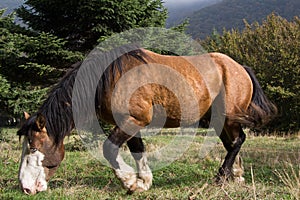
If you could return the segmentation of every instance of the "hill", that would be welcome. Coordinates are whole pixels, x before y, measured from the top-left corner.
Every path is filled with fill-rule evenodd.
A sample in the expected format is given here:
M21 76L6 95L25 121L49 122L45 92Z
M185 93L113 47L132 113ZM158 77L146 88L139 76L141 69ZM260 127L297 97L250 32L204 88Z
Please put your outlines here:
M223 0L200 0L202 1L197 0L191 1L193 0L185 1L172 1L172 2L167 0L164 4L164 5L168 10L168 15L169 15L166 22L168 28L178 24L189 15L193 12L212 5L222 1Z
M0 9L7 9L6 12L6 13L10 13L14 11L14 9L18 8L21 4L22 6L23 0L1 0L0 5Z
M251 23L255 21L261 22L268 15L273 12L289 20L293 19L295 15L296 16L300 16L300 1L298 0L242 0L223 0L223 1L211 6L204 8L189 15L190 21L190 25L187 31L190 34L195 38L204 38L212 33L215 28L221 34L224 28L228 29L236 28L240 29L244 28L244 24L243 19L247 19L247 22Z

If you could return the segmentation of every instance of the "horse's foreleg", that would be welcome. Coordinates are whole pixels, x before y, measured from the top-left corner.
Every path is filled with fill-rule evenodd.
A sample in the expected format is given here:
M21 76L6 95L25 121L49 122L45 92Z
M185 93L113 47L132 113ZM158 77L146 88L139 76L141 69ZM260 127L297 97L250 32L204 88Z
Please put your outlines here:
M218 182L231 178L236 181L241 182L245 181L244 180L243 176L243 170L242 161L239 155L238 154L242 145L245 140L246 136L243 131L240 125L241 124L234 123L230 124L227 122L220 136L221 141L222 140L223 144L227 151L227 154L218 174L217 179Z
M138 173L137 186L136 190L141 191L147 190L151 187L152 183L152 178L153 178L151 170L148 165L147 163L147 159L145 151L145 149L141 136L140 132L137 133L135 137L131 138L127 143L132 155L134 158L136 162Z
M128 189L128 191L133 191L136 189L137 185L137 179L136 174L134 169L125 163L123 159L119 154L119 149L121 145L132 137L132 136L127 134L120 129L119 127L115 127L109 136L106 140L103 145L103 151L104 157L108 160L112 167L117 177L122 183L125 189Z

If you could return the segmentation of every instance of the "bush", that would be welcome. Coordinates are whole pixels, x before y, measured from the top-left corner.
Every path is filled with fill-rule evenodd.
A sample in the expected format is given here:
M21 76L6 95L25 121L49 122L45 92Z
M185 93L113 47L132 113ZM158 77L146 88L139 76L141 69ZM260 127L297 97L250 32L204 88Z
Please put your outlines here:
M261 25L257 23L249 24L245 21L246 27L243 31L233 30L230 31L224 30L222 36L217 33L200 42L210 51L216 51L224 53L230 56L240 63L249 66L253 68L260 82L268 97L277 105L279 112L279 116L271 123L266 128L266 130L284 132L295 131L299 131L300 111L300 96L299 94L300 84L300 19L297 17L290 22L283 18L274 14L270 14L267 18Z

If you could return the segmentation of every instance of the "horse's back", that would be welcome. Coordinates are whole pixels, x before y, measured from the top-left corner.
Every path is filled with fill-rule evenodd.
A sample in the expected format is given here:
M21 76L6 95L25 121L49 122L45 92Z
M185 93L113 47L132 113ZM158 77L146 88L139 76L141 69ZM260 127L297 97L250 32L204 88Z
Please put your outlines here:
M226 92L225 102L226 106L226 113L231 114L237 106L245 109L249 104L251 100L252 90L251 80L242 66L226 55L218 53L212 53L195 56L166 56L157 54L150 51L144 50L148 56L146 64L124 58L125 66L131 66L119 80L115 80L114 87L108 95L106 95L104 111L101 115L109 121L113 121L112 115L125 116L131 116L139 125L144 126L149 124L152 120L153 114L158 110L154 108L162 108L156 113L166 118L165 127L175 127L184 124L191 124L197 122L210 108L214 100L220 92L223 84Z

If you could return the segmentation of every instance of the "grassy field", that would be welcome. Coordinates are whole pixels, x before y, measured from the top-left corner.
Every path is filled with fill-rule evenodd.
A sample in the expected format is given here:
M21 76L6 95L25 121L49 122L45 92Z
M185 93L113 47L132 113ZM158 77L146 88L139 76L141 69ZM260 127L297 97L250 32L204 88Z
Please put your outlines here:
M21 151L21 144L17 138L15 129L2 129L0 136L0 199L192 199L295 199L300 199L300 171L299 167L300 155L300 138L296 137L248 137L242 149L241 153L244 163L246 184L240 184L232 183L221 186L214 185L214 177L224 157L225 152L221 144L217 144L207 158L203 159L199 159L199 146L201 146L204 137L198 134L186 153L173 163L166 167L153 172L154 178L153 186L149 191L127 195L110 169L91 156L88 151L84 151L80 141L77 136L71 136L65 140L67 150L65 158L56 174L49 183L49 189L34 196L27 196L20 191L17 180L19 163ZM151 148L162 145L161 143L171 140L173 136L168 134L162 134L146 140L147 147Z

